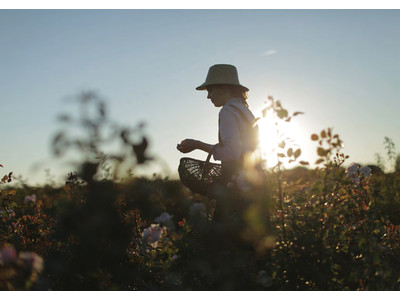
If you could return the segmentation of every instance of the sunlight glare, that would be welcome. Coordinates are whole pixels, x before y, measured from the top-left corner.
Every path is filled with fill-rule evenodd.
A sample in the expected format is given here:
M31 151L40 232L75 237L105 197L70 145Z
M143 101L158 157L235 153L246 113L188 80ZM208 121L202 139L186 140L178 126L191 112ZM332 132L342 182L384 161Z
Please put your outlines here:
M282 152L283 149L278 146L280 142L285 141L285 143L294 149L300 148L299 140L301 139L302 135L298 126L297 127L291 122L278 121L274 119L271 113L267 112L266 116L259 119L257 123L259 127L259 143L262 157L265 161L266 168L271 168L275 166L278 162L277 152ZM288 161L284 159L283 161L285 167L289 167Z

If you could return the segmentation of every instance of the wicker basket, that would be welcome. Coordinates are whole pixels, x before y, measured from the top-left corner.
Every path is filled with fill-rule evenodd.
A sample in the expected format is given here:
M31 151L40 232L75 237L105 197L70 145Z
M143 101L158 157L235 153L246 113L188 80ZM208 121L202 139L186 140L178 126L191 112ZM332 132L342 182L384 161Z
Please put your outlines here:
M214 163L210 163L209 161L212 154L212 150L208 155L206 161L203 161L191 158L185 157L180 159L180 163L178 168L178 172L180 177L181 182L193 192L198 193L203 195L207 195L208 188L211 184L216 182L220 179L221 175L221 164Z

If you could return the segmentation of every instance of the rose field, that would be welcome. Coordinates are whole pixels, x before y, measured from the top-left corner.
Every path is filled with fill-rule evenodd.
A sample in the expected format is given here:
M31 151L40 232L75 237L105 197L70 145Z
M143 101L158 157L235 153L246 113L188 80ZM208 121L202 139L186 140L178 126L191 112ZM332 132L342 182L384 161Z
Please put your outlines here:
M393 161L394 172L385 172L380 164L366 166L350 162L343 150L340 136L329 128L317 130L310 138L314 143L318 159L312 168L309 162L301 161L301 148L292 146L289 139L283 139L276 145L277 165L263 170L265 177L254 179L253 164L242 177L235 178L231 193L227 193L217 204L224 212L219 219L214 218L215 200L193 193L178 180L156 175L150 178L135 176L135 166L147 164L152 158L148 154L147 140L140 125L132 130L109 121L103 102L94 94L88 93L81 96L81 102L91 113L82 114L76 120L70 116L59 117L65 129L53 135L52 150L55 156L61 158L72 151L79 154L80 159L76 171L69 173L63 185L51 183L36 187L26 184L11 173L1 174L0 195L0 290L57 291L83 290L96 291L112 290L127 291L217 291L221 290L270 291L311 291L400 290L400 161L394 152L394 145L388 137L385 142L389 160ZM275 116L277 122L288 122L300 113L291 114L270 96L266 110ZM68 135L71 125L78 125L85 134L81 136ZM103 146L118 143L118 151L108 152ZM238 210L231 207L239 200ZM294 166L290 168L284 167L284 162Z

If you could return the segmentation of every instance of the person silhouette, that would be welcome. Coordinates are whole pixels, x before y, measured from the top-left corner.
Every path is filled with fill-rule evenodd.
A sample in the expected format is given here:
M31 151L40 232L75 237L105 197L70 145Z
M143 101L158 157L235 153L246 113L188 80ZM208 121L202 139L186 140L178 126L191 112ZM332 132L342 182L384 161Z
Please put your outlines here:
M249 108L247 101L247 96L248 88L240 84L237 70L235 66L226 64L219 64L210 66L205 82L196 88L196 90L207 90L207 97L215 107L220 108L218 124L218 143L214 145L206 143L202 141L193 139L185 139L177 145L177 149L183 153L188 153L197 149L204 151L208 153L212 153L214 160L221 161L222 173L219 183L224 186L228 184L234 174L243 169L247 153L253 152L256 148L258 144L258 127L254 125L256 119Z

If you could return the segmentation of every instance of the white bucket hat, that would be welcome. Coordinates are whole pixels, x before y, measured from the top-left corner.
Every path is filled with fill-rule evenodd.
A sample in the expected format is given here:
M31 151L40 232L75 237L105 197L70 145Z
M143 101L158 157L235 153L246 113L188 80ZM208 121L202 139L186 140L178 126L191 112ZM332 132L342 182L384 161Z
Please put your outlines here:
M197 87L196 90L206 90L207 86L219 84L225 84L237 86L241 87L244 91L249 91L249 89L239 83L238 73L236 67L232 65L224 64L218 64L210 67L207 75L206 80L203 84Z

